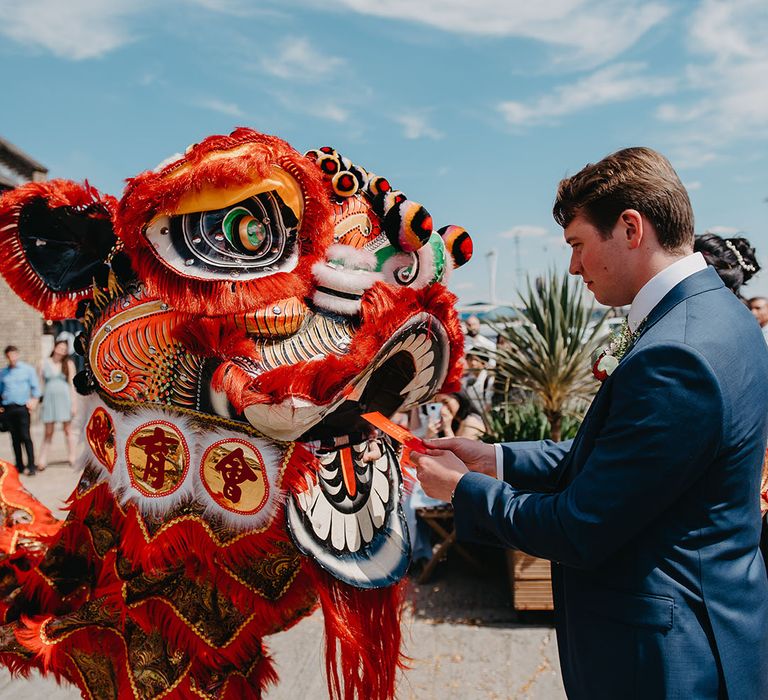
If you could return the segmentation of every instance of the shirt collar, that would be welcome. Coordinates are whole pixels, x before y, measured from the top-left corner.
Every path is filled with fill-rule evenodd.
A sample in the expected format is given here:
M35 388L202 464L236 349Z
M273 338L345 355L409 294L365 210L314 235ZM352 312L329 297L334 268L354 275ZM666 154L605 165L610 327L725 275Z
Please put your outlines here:
M637 294L633 301L627 318L630 331L634 333L642 322L671 289L688 277L706 268L706 262L701 253L695 252L677 261L658 273L645 284Z

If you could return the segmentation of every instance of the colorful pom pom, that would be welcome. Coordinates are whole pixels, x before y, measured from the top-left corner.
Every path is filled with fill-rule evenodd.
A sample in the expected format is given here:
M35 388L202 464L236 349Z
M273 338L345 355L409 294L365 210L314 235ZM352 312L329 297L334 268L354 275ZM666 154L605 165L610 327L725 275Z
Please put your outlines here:
M423 206L415 202L406 199L399 202L396 206L392 206L384 217L383 226L388 239L393 246L406 252L412 252L421 248L428 240L432 232L432 217Z
M473 243L471 237L465 229L459 226L453 225L448 225L438 230L439 235L441 236L449 253L453 259L454 267L459 267L465 264L471 259L473 252Z
M351 171L343 170L333 176L331 183L335 193L341 197L350 197L357 193L359 186L358 180Z
M375 175L371 175L367 185L367 189L371 196L375 197L380 194L385 193L391 190L391 186L389 182L386 178Z
M334 154L324 154L318 161L318 165L323 173L327 177L331 177L341 170L341 165L338 157Z
M368 172L364 169L360 167L353 164L348 169L354 176L358 180L358 185L360 189L364 188L369 178Z
M407 200L405 194L397 190L389 190L376 195L373 199L371 203L374 210L382 219L392 208L397 206Z

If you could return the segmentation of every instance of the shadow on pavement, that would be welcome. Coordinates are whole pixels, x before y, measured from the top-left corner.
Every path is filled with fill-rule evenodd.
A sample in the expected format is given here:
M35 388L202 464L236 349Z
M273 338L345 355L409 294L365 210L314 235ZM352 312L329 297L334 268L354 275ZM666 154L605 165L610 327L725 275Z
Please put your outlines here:
M417 582L418 570L410 572L407 591L407 603L416 619L430 623L445 623L501 627L554 626L553 613L545 611L527 611L519 613L514 610L510 584L507 573L503 550L492 548L478 548L473 551L483 565L483 571L476 570L466 564L454 551L450 552L447 559L439 564L430 580L422 585Z

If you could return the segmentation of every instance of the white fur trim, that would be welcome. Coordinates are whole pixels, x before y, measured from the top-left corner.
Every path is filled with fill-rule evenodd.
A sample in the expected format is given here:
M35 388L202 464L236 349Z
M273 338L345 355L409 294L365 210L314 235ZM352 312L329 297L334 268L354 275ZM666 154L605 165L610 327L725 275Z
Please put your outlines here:
M345 267L333 267L327 262L317 262L312 269L316 284L337 290L361 295L376 282L382 280L382 275L379 273Z
M359 314L361 306L361 300L347 299L333 295L328 294L320 290L316 290L312 298L314 304L318 308L346 316L355 316Z
M221 522L236 530L259 529L270 524L285 496L282 486L286 450L278 444L240 432L198 422L179 412L154 406L139 406L129 412L112 409L97 394L82 399L83 422L82 439L83 449L75 464L80 468L90 465L97 469L100 481L107 481L114 496L124 506L134 502L144 516L161 517L186 498L204 505L204 517L215 522ZM229 439L241 440L253 446L262 457L264 474L268 487L265 501L256 513L245 515L229 511L218 504L207 491L200 478L201 460L207 449L216 442ZM126 460L126 444L132 433L142 425L160 421L170 423L184 436L189 453L188 469L180 485L171 493L160 496L146 496L131 483ZM116 460L112 473L97 459L85 437L85 427L94 411L99 407L106 411L112 419L116 434Z
M343 260L346 268L347 267L370 271L375 270L377 263L376 256L370 251L363 248L357 248L352 246L340 244L333 244L326 250L326 260Z

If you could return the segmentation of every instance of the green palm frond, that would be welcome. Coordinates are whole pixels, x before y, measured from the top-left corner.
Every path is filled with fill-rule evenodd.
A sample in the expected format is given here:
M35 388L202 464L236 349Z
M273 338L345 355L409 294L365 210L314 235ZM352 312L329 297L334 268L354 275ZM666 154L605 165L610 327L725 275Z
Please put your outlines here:
M561 277L553 271L533 285L528 279L526 291L520 295L522 304L522 319L498 319L494 325L496 331L510 341L510 346L496 351L496 373L509 381L509 385L531 393L535 398L550 422L553 435L559 437L562 416L575 413L574 406L583 406L594 394L598 386L591 370L591 359L604 337L604 322L608 311L593 326L592 321L594 305L585 303L580 288L567 274Z

